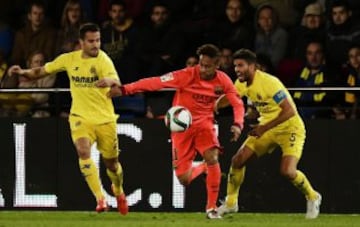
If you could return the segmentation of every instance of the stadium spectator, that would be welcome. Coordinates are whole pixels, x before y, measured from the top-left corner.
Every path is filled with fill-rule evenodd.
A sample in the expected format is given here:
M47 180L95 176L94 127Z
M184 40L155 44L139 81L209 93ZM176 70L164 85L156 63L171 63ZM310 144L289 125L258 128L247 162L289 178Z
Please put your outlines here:
M105 78L99 81L97 85L101 87L112 87L109 95L114 96L130 95L138 92L151 91L155 91L164 88L175 88L176 92L173 101L174 106L178 105L186 107L191 112L193 121L189 129L181 133L171 133L173 156L173 165L178 179L183 185L187 185L195 178L202 173L207 172L206 182L207 194L206 216L210 219L217 219L222 217L217 214L217 201L220 184L221 172L218 160L218 155L220 151L220 146L214 128L214 112L213 110L216 99L223 95L227 96L233 108L234 118L234 123L231 129L233 136L232 140L236 141L239 137L243 125L244 109L243 104L237 96L235 89L229 77L225 74L217 69L219 63L220 51L216 46L210 44L206 44L198 48L199 64L193 67L189 67L168 73L159 77L146 78L133 83L122 86L116 81L110 78ZM204 161L202 164L192 167L192 163L197 153L203 157Z
M244 5L244 0L228 0L224 10L224 16L220 20L216 20L210 33L209 37L210 41L222 47L226 47L233 51L242 48L252 48L254 43L253 44L254 35L253 22L253 18L251 13L251 9L245 4Z
M27 95L32 102L27 105L22 105L23 110L30 113L31 116L35 118L50 117L50 112L48 108L49 106L48 99L49 101L49 94L45 93L26 93L21 95ZM56 76L57 75L53 74L46 77L35 80L29 80L21 76L20 75L18 88L52 88L55 82ZM31 53L27 61L27 68L36 68L40 67L44 65L46 61L46 57L43 53L39 51L34 51L36 52Z
M168 7L165 3L159 2L155 2L151 7L150 19L140 28L136 35L135 46L135 57L137 57L136 65L131 68L140 68L139 74L142 78L151 75L157 75L183 67L183 52L185 48L183 34L178 26L172 22L170 12ZM158 92L156 93L149 93L145 94L148 110L150 110L155 118L162 118L170 106L172 98L172 94L165 92Z
M328 48L327 53L327 63L335 67L336 70L340 71L341 66L347 61L347 54L346 50L350 48L352 44L360 45L360 24L356 22L352 16L352 12L350 7L347 1L343 0L334 0L329 10L331 16L330 25L327 31L326 44Z
M118 211L124 215L128 213L128 207L123 187L123 171L118 159L119 154L118 143L118 139L116 129L116 116L112 102L107 96L108 89L99 89L95 86L95 82L102 78L107 77L112 78L120 83L116 70L111 60L104 52L100 50L100 28L95 24L89 23L81 26L79 33L81 50L63 54L59 56L54 60L45 64L44 66L31 69L23 69L17 65L12 66L9 70L9 75L16 74L34 79L46 76L53 73L66 70L71 81L70 90L73 98L71 112L69 120L72 138L79 157L79 168L85 179L97 202L96 211L99 212L107 211L109 208L102 188L98 170L95 163L91 157L91 146L96 141L99 150L101 154L109 177L112 183L112 189L117 201Z
M295 83L295 87L314 87L335 86L337 85L335 76L332 71L325 63L325 56L323 44L321 42L311 41L306 48L306 64L301 71L301 73L299 74ZM331 93L324 91L296 91L293 95L294 100L298 106L299 113L302 117L307 119L320 118L330 118L332 113L330 108L336 103L333 97L333 93Z
M299 2L303 2L305 1L289 0L270 0L272 1L266 0L249 0L249 1L254 8L257 8L262 5L265 4L271 3L272 7L278 12L279 23L286 28L290 28L294 26L297 22L299 17L299 13L297 9L297 4L298 6Z
M360 87L360 46L355 45L351 47L348 52L348 62L345 68L346 69L347 79L347 86L352 87ZM359 98L360 96L359 91L345 91L345 107L349 108L345 111L345 112L348 118L352 119L356 119L359 118L360 114L359 107Z
M54 55L56 38L56 33L54 29L45 23L45 7L40 1L36 1L31 3L28 11L27 18L27 22L25 26L16 32L14 42L11 58L11 62L14 64L26 65L26 60L31 53L36 50L39 50L51 59Z
M199 60L197 56L195 55L191 55L186 59L185 66L186 67L192 67L198 64L199 62Z
M145 77L152 75L158 75L178 68L182 66L183 62L179 60L183 59L182 52L184 49L184 39L183 34L178 26L172 22L170 10L166 4L161 2L155 2L152 6L148 21L140 28L136 36L135 46L136 56L139 58L138 67L142 68L141 75Z
M281 82L273 76L257 69L257 61L255 53L246 49L242 49L234 53L234 64L238 79L235 84L238 93L241 97L245 96L250 99L260 115L259 124L252 127L244 143L232 158L230 170L228 175L226 200L223 205L218 208L219 215L238 211L238 200L239 190L244 180L246 167L250 163L261 156L271 152L277 147L281 147L282 153L280 168L280 173L292 183L305 197L307 201L307 207L306 218L311 219L318 218L321 201L321 195L313 189L305 174L298 170L297 165L301 157L306 135L304 124L289 93ZM222 98L216 103L218 108L228 106L228 99Z
M273 74L274 72L274 68L272 64L271 59L270 60L269 56L262 54L257 54L257 66L259 70L269 73L269 74Z
M75 47L76 43L78 43L79 35L78 33L80 26L84 21L84 14L81 7L79 0L68 0L65 5L63 11L61 18L61 27L57 35L56 51L56 55L73 51Z
M293 29L291 33L290 38L291 48L289 48L290 53L290 57L304 61L305 61L306 51L306 47L308 43L314 40L317 40L325 43L325 39L326 35L325 30L325 22L324 11L320 3L316 2L310 4L306 6L304 14L300 25Z
M275 68L280 61L285 55L287 46L288 36L287 32L280 26L278 22L278 18L276 10L269 4L263 4L265 5L260 5L257 9L255 17L256 25L256 34L254 46L256 54L263 54L268 56L271 60Z
M134 23L133 19L127 15L127 7L124 1L120 0L115 0L110 3L110 7L108 13L110 20L105 21L103 24L101 33L102 35L102 45L103 49L109 56L113 61L117 70L117 71L121 73L121 79L123 83L127 83L132 82L138 79L134 76L138 74L138 72L134 70L138 67L131 62L134 60L133 51L129 49L131 46L131 42L134 41L134 33L136 29Z
M236 77L233 65L233 57L232 59L233 52L230 48L224 47L220 49L221 53L220 61L219 65L219 69L224 72L230 77L232 81L235 81Z

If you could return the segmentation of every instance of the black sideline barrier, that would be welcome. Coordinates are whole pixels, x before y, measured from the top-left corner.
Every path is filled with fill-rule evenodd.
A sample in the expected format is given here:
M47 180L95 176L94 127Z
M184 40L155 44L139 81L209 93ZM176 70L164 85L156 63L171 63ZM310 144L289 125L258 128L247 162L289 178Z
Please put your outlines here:
M95 201L79 171L77 156L70 138L67 120L54 118L46 119L10 119L2 118L0 122L0 142L1 146L0 167L0 209L43 209L66 210L94 210ZM136 119L129 121L119 121L119 136L121 152L120 157L124 170L124 186L128 196L131 211L204 211L206 197L204 180L205 176L201 176L185 189L174 180L171 163L171 146L169 142L169 133L161 120ZM307 139L302 159L298 167L305 172L315 188L323 194L322 212L333 213L360 213L360 153L358 144L360 121L311 120L306 122L307 130ZM246 178L240 193L240 210L246 212L304 212L306 203L302 195L287 181L279 175L279 162L281 153L276 150L272 155L268 155L249 165L246 174ZM229 129L233 119L229 117L219 117L219 138L226 152L220 157L223 175L221 187L220 198L225 197L226 177L232 155L240 145L240 142L230 143L230 134ZM104 189L109 195L109 201L114 202L110 194L110 185L104 166L100 163L100 171ZM94 159L99 158L96 148L93 148ZM241 139L243 142L247 129L246 128Z

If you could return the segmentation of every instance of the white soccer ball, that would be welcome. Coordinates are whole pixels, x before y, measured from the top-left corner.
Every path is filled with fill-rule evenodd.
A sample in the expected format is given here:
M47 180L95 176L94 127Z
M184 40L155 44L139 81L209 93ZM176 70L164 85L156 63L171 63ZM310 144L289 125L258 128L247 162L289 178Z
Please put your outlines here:
M167 111L164 121L165 119L165 124L167 128L169 128L170 131L175 132L182 132L186 130L191 126L192 120L192 116L189 110L186 108L182 106L173 106Z

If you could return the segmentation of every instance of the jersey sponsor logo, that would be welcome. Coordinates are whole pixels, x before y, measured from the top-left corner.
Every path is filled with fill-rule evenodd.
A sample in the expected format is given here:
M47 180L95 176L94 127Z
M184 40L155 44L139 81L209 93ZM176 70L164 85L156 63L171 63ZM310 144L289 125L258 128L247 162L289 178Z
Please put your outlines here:
M222 86L218 85L217 84L214 88L214 92L216 95L220 95L224 94L224 90Z
M160 75L160 80L161 82L165 82L173 80L174 78L172 73L169 73L165 74L161 76Z
M96 72L96 68L93 66L91 66L90 70L90 74L94 75L98 74Z
M286 93L282 90L278 91L273 97L273 99L277 104L279 103L286 98Z
M88 77L82 76L71 76L72 81L75 83L93 83L98 80L99 80L99 77L97 76Z
M199 103L208 104L212 103L218 98L216 97L210 96L198 94L193 94L192 96L195 101Z

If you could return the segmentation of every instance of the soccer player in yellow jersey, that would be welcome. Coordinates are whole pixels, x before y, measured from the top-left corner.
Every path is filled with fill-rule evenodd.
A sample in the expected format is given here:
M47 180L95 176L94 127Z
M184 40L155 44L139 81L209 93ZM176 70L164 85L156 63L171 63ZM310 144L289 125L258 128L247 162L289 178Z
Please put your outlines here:
M240 96L245 96L250 99L256 109L259 113L259 124L250 131L248 137L243 144L232 158L231 167L228 175L227 194L224 204L217 209L220 215L238 211L238 194L245 175L245 166L251 161L267 153L271 153L277 145L282 149L282 155L280 167L281 174L303 193L307 200L307 212L305 217L311 219L316 218L319 214L319 208L321 201L321 195L313 189L309 181L302 171L297 169L298 162L301 157L306 135L304 124L289 93L282 83L275 77L257 69L257 59L254 53L245 49L241 49L234 53L234 61L235 71L238 78L234 84ZM217 108L221 108L228 105L226 98L218 99Z
M72 138L79 158L79 167L90 189L94 195L97 201L96 212L102 212L109 209L102 190L99 174L94 162L91 158L91 146L96 141L97 147L101 153L105 165L107 169L107 173L112 182L112 189L116 198L119 212L124 215L128 213L128 207L125 195L122 187L123 181L123 173L121 165L117 158L119 154L116 127L117 116L114 111L112 100L106 95L110 88L99 88L95 86L95 82L102 78L107 77L113 78L119 80L117 73L111 60L104 52L100 50L100 32L98 26L92 23L88 23L81 26L79 33L80 37L81 50L71 52L60 55L54 60L45 64L45 66L31 69L23 69L17 65L12 66L9 70L9 75L18 74L34 79L62 71L66 71L70 80L70 88L72 99L72 103L69 120Z

